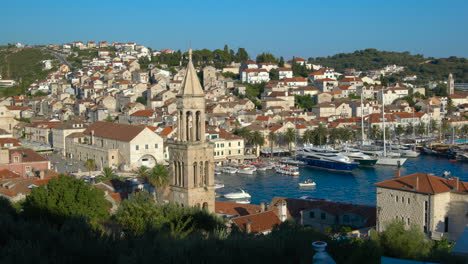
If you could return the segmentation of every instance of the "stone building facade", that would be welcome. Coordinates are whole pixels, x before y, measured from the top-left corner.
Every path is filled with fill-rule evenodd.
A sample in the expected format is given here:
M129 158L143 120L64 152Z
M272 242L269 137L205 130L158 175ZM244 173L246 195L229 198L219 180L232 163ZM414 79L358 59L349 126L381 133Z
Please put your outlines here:
M107 167L119 167L123 169L134 169L141 166L153 167L155 164L164 162L164 152L163 139L146 126L137 126L107 122L96 122L88 127L83 133L74 133L69 135L66 139L66 156L70 158L85 161L89 159L95 160L96 166L100 169Z
M430 174L416 173L377 183L377 231L385 231L385 225L392 220L399 220L405 223L406 226L415 225L421 228L430 238L438 240L445 237L453 241L460 235L468 224L468 183L459 181L457 177L444 178L435 176Z

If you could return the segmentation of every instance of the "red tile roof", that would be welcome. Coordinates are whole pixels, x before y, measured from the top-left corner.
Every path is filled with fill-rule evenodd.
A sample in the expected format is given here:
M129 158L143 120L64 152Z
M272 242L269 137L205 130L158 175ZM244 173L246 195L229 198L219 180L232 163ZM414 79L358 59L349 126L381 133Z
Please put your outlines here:
M374 184L378 187L403 190L404 191L410 191L422 193L434 194L447 192L454 191L464 193L468 193L468 182L459 181L459 179L454 177L448 178L444 178L432 175L432 174L419 173L416 173L400 177L385 181ZM457 186L457 180L458 182L458 189Z
M20 141L18 139L12 138L0 138L0 147L5 147L6 144L12 144L16 147L21 145Z
M154 115L153 114L156 112L153 110L139 110L131 114L131 116L150 117Z
M131 125L108 122L98 121L88 127L83 133L86 135L91 135L91 131L94 131L94 136L112 139L122 141L126 141L126 142L130 141L143 131L147 127L143 126L135 126Z
M260 212L261 208L260 206L251 204L243 204L231 202L223 201L215 201L215 212L218 214L224 214L232 216L242 216L254 214Z
M239 217L232 219L233 223L237 225L242 231L246 231L247 223L250 223L250 231L254 233L263 232L271 230L277 225L282 224L276 213L272 211L269 211L256 214Z

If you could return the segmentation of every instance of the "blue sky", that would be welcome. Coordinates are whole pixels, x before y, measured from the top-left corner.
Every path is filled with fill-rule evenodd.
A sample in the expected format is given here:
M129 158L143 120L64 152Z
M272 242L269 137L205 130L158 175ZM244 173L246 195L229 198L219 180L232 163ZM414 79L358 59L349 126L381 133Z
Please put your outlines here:
M31 44L63 43L78 40L133 41L157 49L168 48L185 50L191 45L193 49L206 48L210 49L221 48L227 43L231 48L245 47L251 55L266 51L289 58L293 56L308 57L325 56L367 48L394 51L408 51L436 57L456 56L468 58L468 0L452 0L438 1L428 0L384 1L356 0L352 1L340 0L331 1L299 0L294 1L258 0L218 1L210 0L188 1L174 0L170 1L146 0L120 1L94 0L69 1L47 0L26 0L24 1L4 1L0 6L0 43L20 42Z

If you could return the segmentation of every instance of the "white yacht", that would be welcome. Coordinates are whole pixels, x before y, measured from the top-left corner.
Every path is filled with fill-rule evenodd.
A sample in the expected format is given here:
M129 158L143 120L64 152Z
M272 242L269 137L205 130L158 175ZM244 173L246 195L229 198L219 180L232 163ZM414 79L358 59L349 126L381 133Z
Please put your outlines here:
M337 171L349 172L355 169L359 164L348 157L339 153L339 151L333 149L328 147L327 148L321 147L314 147L310 145L302 147L304 148L297 150L298 159L305 162L307 166L317 168L330 170Z
M238 172L238 169L237 168L229 167L224 167L222 171L225 173L232 174L234 174Z
M247 193L243 190L239 188L238 190L239 190L238 192L234 192L230 193L224 195L225 198L230 199L242 199L251 198L250 194Z
M370 156L361 152L359 149L351 148L345 148L339 153L341 154L348 157L356 162L359 162L359 165L364 166L374 166L377 162L378 158Z

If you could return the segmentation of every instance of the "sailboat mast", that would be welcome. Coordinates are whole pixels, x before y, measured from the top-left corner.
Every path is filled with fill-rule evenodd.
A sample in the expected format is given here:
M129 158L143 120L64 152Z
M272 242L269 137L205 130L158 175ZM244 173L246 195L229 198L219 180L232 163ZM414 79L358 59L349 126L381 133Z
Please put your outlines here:
M382 87L382 111L383 127L383 136L384 152L384 157L388 156L387 155L386 150L386 142L385 123L385 119L384 100L384 90Z
M364 114L363 107L363 99L364 89L364 85L361 90L361 134L362 144L364 144L364 121L363 112Z

